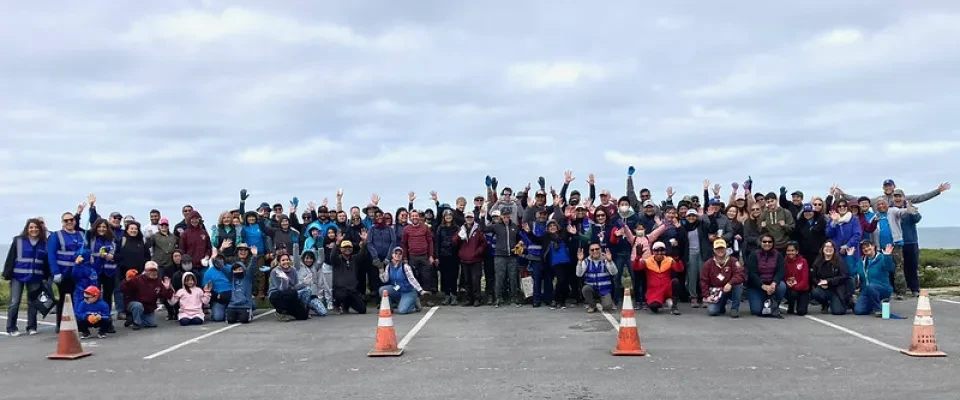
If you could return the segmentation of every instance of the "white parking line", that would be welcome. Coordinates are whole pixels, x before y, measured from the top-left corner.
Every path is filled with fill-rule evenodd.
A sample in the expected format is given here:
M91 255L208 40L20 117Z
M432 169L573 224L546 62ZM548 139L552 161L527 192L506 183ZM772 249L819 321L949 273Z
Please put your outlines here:
M201 340L237 327L244 324L235 323L205 334L193 339L188 340L179 344L170 347L142 358L145 360L150 360L176 350L190 344L199 342ZM273 314L277 310L270 310L253 317L252 320L256 320L262 317Z
M420 320L401 340L398 345L398 348L403 349L406 347L413 338L422 328L433 315L439 308L439 306L433 306Z
M37 321L38 325L55 326L56 326L56 323L53 323L39 320ZM29 322L25 319L17 318L19 322ZM7 320L9 318L6 316L0 316L0 320L1 319Z
M960 304L960 301L949 300L943 299L934 299L941 302L943 302L955 304Z
M819 323L838 330L879 346L899 353L902 349L850 329L825 320L810 315L806 315L802 317ZM784 306L780 306L781 310L785 311L788 309Z

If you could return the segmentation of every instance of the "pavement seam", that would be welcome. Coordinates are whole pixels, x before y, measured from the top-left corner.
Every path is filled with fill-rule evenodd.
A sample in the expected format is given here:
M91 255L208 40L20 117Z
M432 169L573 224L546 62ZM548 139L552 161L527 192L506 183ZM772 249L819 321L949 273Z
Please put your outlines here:
M143 357L144 360L151 360L155 358L179 349L190 344L197 343L201 340L243 325L244 324L236 323L235 324L231 324L211 332L209 332L198 337L194 338L147 356ZM273 314L277 310L270 310L253 317L252 320L256 320L262 317Z

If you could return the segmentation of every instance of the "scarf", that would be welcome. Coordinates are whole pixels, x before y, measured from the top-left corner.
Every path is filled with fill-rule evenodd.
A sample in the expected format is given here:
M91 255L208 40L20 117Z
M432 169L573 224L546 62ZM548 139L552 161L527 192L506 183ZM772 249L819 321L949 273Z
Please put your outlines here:
M845 212L847 213L842 214L838 222L838 224L844 224L850 222L852 218L853 214L849 212Z

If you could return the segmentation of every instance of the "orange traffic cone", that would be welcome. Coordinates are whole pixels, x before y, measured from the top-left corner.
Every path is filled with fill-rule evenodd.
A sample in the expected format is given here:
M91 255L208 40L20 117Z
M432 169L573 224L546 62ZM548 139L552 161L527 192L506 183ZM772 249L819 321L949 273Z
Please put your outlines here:
M918 298L917 309L915 317L912 337L910 347L900 351L904 354L915 357L943 357L947 355L943 352L938 350L935 335L934 322L927 289L922 289Z
M403 349L398 348L397 340L387 291L385 290L383 294L380 307L378 324L375 344L373 348L367 355L371 357L398 356L402 355Z
M57 348L56 352L47 356L48 359L69 360L77 359L91 355L93 353L83 351L79 338L78 331L78 327L75 319L71 296L67 293L64 302L64 308L60 322L60 329Z
M635 317L635 311L633 307L630 289L626 289L624 295L619 330L617 346L611 353L615 356L646 356L646 351L641 345Z

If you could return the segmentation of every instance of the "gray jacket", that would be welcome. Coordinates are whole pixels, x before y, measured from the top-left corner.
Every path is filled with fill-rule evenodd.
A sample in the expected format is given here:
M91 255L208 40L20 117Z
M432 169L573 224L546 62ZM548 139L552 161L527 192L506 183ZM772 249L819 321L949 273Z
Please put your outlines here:
M934 198L940 195L940 192L936 189L917 195L905 195L904 199L912 204L921 203ZM871 206L875 208L879 199L886 199L891 206L894 204L892 195L882 194L871 199ZM843 198L849 202L857 202L860 197L844 193Z
M492 233L496 239L495 250L495 256L502 257L508 257L513 255L512 251L519 239L518 237L520 228L516 223L511 220L509 225L504 224L503 222L499 223L488 224L482 228L484 233Z
M903 233L901 224L904 214L915 214L918 212L916 208L911 205L907 208L889 207L887 213L888 222L894 243L901 242L903 241ZM879 247L880 231L879 226L871 235L870 239L875 245Z

